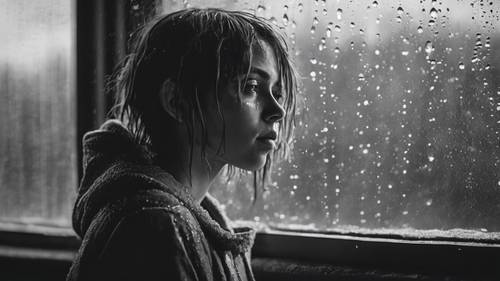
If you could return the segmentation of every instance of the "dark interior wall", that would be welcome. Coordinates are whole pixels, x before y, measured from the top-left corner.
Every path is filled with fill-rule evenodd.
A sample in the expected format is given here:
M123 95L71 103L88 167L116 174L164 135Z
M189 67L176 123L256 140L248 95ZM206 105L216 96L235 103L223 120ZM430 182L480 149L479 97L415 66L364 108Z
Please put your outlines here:
M407 281L413 281L444 280L449 281L468 280L472 281L481 280L498 280L498 278L491 276L480 276L476 275L462 276L455 276L436 273L430 274L426 274L407 272L401 272L372 268L359 268L344 266L339 266L280 259L260 258L255 258L252 263L255 276L257 281L320 281L333 280L337 281L341 280L370 281L394 281L398 280ZM5 281L60 281L64 280L70 266L70 261L43 260L39 259L0 258L0 280Z

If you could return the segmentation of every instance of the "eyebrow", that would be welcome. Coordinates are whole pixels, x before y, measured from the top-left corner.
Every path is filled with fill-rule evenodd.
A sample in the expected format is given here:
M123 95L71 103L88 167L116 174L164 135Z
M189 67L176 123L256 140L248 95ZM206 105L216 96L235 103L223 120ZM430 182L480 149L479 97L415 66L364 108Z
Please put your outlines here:
M254 67L251 67L250 70L249 74L252 73L254 73L258 75L262 78L266 80L270 80L270 74L265 71L262 69Z

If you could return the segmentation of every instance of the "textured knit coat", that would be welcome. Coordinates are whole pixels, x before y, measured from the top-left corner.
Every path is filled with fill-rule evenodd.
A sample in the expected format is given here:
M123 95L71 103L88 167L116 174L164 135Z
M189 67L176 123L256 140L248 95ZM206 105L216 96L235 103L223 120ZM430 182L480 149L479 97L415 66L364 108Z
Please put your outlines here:
M151 280L254 280L249 263L250 250L254 237L254 231L248 228L232 229L218 206L216 200L209 196L205 197L201 204L197 204L186 189L169 174L154 164L151 156L144 148L135 143L131 134L118 121L109 120L99 130L87 133L84 137L84 173L73 212L73 227L82 240L82 244L67 276L67 280Z

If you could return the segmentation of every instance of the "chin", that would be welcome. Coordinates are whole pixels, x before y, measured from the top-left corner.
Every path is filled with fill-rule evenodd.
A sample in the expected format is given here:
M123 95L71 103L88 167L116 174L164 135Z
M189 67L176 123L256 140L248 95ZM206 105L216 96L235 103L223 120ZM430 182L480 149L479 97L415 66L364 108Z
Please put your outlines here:
M265 154L257 155L253 157L248 157L245 161L241 161L238 163L232 164L235 166L241 169L249 171L256 171L262 169L266 163L267 153Z

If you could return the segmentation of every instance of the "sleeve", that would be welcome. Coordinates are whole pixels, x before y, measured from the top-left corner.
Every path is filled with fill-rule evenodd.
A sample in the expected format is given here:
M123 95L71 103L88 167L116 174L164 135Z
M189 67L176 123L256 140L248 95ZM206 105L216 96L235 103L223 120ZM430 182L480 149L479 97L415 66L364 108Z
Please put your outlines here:
M106 243L99 257L99 276L104 280L139 280L149 281L184 280L188 281L199 280L193 261L190 257L187 238L191 233L178 214L169 212L163 209L148 209L137 212L122 219L115 228Z

